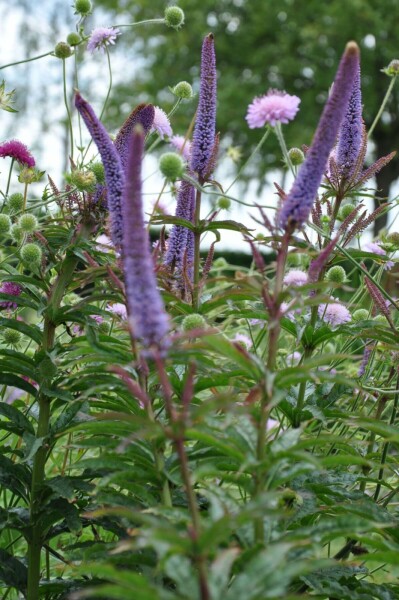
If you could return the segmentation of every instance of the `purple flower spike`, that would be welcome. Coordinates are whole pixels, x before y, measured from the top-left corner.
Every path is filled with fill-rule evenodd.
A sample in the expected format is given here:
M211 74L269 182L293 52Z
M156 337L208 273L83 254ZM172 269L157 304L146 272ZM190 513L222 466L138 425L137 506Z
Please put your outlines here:
M169 328L168 319L157 285L151 253L149 236L144 224L142 200L142 192L141 169L144 146L144 134L143 129L140 125L136 125L131 137L127 163L126 180L123 196L123 264L129 321L131 325L134 337L140 340L144 347L144 356L151 357L154 346L164 355L170 343L168 336Z
M121 201L124 183L124 176L121 161L118 153L106 130L95 114L92 108L86 100L85 101L77 91L75 99L75 106L82 117L98 149L103 163L106 181L108 206L111 218L111 225L112 241L116 247L122 246L122 214Z
M360 63L357 70L347 110L339 132L337 152L336 153L336 160L337 166L341 175L348 179L353 173L357 164L357 160L362 147L364 125L362 115L362 104L360 74Z
M3 282L0 287L0 293L6 294L11 296L18 297L22 291L22 287L18 284L11 282ZM13 309L17 308L17 303L8 300L0 301L0 308Z
M342 121L345 115L354 83L359 70L359 48L355 42L349 42L341 59L331 92L322 114L312 143L306 155L306 159L301 166L292 188L284 202L279 217L279 223L282 229L292 231L296 228L300 228L307 220L323 176L331 150L335 142Z
M155 112L154 106L150 104L140 104L134 109L125 121L118 133L115 140L115 146L120 157L123 169L126 169L127 157L129 146L130 137L136 124L140 123L142 125L145 135L149 133L153 125Z
M210 33L204 40L202 48L201 65L201 76L199 98L196 121L193 136L191 159L191 170L198 173L199 177L203 179L207 174L209 162L211 158L215 142L216 102L216 60L214 46L214 35Z
M183 269L185 257L187 262L188 272L191 280L193 267L194 245L193 232L184 226L178 225L174 225L171 231L168 241L168 247L164 262L167 265L181 273ZM181 186L178 193L176 211L176 217L182 218L187 220L193 222L195 206L195 190L193 186L186 181L182 181Z

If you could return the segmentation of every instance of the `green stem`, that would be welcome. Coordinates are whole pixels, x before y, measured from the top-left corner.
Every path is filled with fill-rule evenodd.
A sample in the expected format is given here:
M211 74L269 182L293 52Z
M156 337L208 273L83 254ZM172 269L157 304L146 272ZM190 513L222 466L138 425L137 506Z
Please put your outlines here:
M35 61L42 58L53 54L53 50L44 54L40 55L30 58L6 64L7 65L0 66L0 70L2 70L11 66L13 66L29 62Z
M391 81L386 93L379 110L368 132L368 137L370 137L376 126L384 110L388 100L392 92L397 76L398 75L396 75L392 77Z
M199 298L200 262L200 245L201 233L198 231L194 231L194 261L193 292L193 297L192 301L193 309L198 313L199 305ZM194 220L194 224L196 228L199 228L200 220L201 196L201 192L197 189L196 196L196 200Z
M7 198L8 196L10 185L12 172L15 160L16 159L12 158L8 177L6 190L5 195Z
M74 145L72 121L67 95L66 71L66 63L65 59L62 60L63 68L63 91L64 103L66 108L68 120L68 125L70 141L70 155L73 160Z
M282 132L281 123L277 121L274 130L277 138L285 160L295 179L296 175L296 174L291 160L289 156L284 137Z
M249 157L244 163L239 170L235 178L229 186L226 191L226 195L232 187L237 181L246 167L251 162L253 158L257 153L260 149L268 137L270 132L270 128L268 127L267 127L264 134L253 151Z

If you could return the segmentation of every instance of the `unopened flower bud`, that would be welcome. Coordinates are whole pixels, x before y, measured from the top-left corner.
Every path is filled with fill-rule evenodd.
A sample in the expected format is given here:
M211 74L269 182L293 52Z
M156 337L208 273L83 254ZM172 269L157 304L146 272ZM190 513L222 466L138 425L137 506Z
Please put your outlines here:
M11 346L18 346L19 343L21 339L21 333L17 330L9 328L5 328L2 333L4 342L4 343Z
M105 184L105 174L104 167L102 163L103 162L95 162L90 165L90 170L94 173L97 183L102 185Z
M293 166L298 166L303 163L304 159L305 161L305 156L302 150L298 148L294 147L295 148L291 148L288 152L288 156Z
M10 217L6 214L0 214L0 234L5 234L9 232L11 227L11 221Z
M344 221L353 211L356 208L354 204L348 203L341 207L341 208L338 213L338 218L340 221Z
M227 210L230 208L231 204L231 202L229 198L225 197L219 197L217 202L218 208L222 209L223 210Z
M30 234L37 230L38 226L38 221L36 217L32 214L28 213L22 214L18 221L18 225L24 234Z
M165 9L164 17L165 23L168 26L177 30L184 24L184 20L185 16L183 10L177 6L170 6Z
M182 323L182 327L184 331L189 331L194 329L203 328L206 324L205 318L201 315L196 313L188 315L183 319Z
M354 322L358 322L364 320L368 320L369 318L369 311L365 309L356 309L352 315L352 319Z
M42 255L42 251L41 247L34 243L28 243L22 247L20 251L21 258L24 264L28 267L36 267L41 261Z
M178 98L185 99L191 99L193 96L193 91L192 87L189 82L184 81L182 81L177 84L176 84L172 90L173 94Z
M60 59L64 59L69 58L72 54L73 53L72 49L68 43L64 42L59 42L55 47L54 51L54 55L58 58Z
M81 37L78 33L74 32L71 32L67 37L66 39L67 43L71 46L75 46L79 44L81 41Z
M75 7L75 13L80 15L85 16L89 15L92 11L92 3L88 0L75 0L74 9Z
M327 281L329 281L335 283L343 283L346 279L346 273L345 269L341 266L336 265L330 268L327 272L325 277Z
M19 183L29 184L40 181L44 173L34 168L26 167L24 167L19 174L18 179Z
M386 68L382 69L383 72L389 76L393 77L399 74L399 60L397 59L393 59Z
M94 172L90 171L85 171L77 169L70 174L70 180L72 184L76 186L79 191L93 191L97 182Z
M23 209L24 203L24 197L22 193L13 193L15 194L11 194L9 198L8 197L7 205L11 213L15 213L20 211Z
M222 269L228 266L228 264L225 258L221 257L216 258L213 263L213 268L216 269Z
M386 238L386 241L391 244L396 248L394 249L399 249L399 232L391 232L393 233L389 233Z
M18 224L13 224L10 230L10 234L12 238L16 243L21 243L24 238L24 234Z
M184 161L180 155L172 152L168 152L161 156L159 164L160 170L163 176L173 181L181 177L184 171L185 165Z
M387 323L386 317L384 315L380 314L373 317L373 319L374 321L381 324L386 325Z

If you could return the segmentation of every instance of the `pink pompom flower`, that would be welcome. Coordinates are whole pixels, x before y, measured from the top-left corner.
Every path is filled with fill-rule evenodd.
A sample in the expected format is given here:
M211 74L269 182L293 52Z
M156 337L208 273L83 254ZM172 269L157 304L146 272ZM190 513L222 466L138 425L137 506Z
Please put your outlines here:
M274 126L278 123L287 123L294 119L299 109L300 98L294 95L290 95L285 92L273 89L270 89L265 96L256 97L249 106L246 117L249 128L260 128L267 124Z
M347 323L351 320L351 315L348 309L343 305L338 302L332 302L328 304L321 304L318 308L318 314L321 319L333 326L335 326Z
M168 117L164 110L157 106L154 106L154 119L152 129L152 131L157 131L162 140L165 135L171 138L173 131L172 133L172 128Z
M121 34L120 30L114 27L108 28L100 27L93 30L91 34L87 45L87 49L93 54L97 50L103 53L106 46L115 44L117 36Z
M302 286L308 282L308 277L306 273L298 269L296 271L295 269L288 272L284 277L283 281L285 285L290 286Z
M18 284L11 282L3 282L0 287L0 292L11 296L18 297L22 291L22 287ZM0 301L0 308L13 309L17 308L17 303L8 300Z
M30 168L35 167L35 160L30 152L26 146L21 142L17 140L10 140L0 144L0 157L2 158L11 157L22 165L26 166Z
M174 135L170 138L170 142L179 152L186 161L190 160L191 152L191 143L188 139L181 135Z

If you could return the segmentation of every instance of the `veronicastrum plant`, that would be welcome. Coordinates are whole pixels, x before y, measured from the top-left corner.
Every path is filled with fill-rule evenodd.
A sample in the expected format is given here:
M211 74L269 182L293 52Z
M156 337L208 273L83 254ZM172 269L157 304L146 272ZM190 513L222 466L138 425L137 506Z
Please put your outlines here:
M217 132L217 84L223 86L223 73L218 74L215 40L211 32L203 40L198 102L186 131L174 135L170 118L182 102L194 99L191 85L184 81L171 88L176 103L169 113L149 103L137 105L112 138L102 122L111 88L98 115L90 97L77 89L80 62L88 51L103 57L111 71L111 48L129 24L98 28L87 35L85 22L93 7L89 0L76 0L77 29L50 52L32 59L61 60L70 145L70 169L61 183L38 169L34 156L22 141L8 140L0 144L0 156L9 169L2 191L0 281L1 338L0 347L1 420L0 473L1 496L0 591L2 598L60 598L250 600L285 598L395 599L399 597L397 475L399 367L398 303L386 287L388 270L394 268L399 233L385 231L379 240L364 242L364 231L382 211L394 209L396 201L384 201L371 215L365 206L374 174L393 158L393 153L366 167L367 133L362 118L360 50L354 41L346 45L310 147L287 149L282 129L299 115L300 98L272 89L249 104L247 126L265 129L255 152L260 152L271 132L277 136L293 185L286 191L276 184L278 203L271 208L228 194L250 159L241 166L234 183L219 181L218 159L224 151ZM165 149L159 164L164 183L149 217L143 202L143 159L163 143ZM224 230L240 232L251 253L248 267L237 267L213 255ZM255 229L219 216L233 201L247 206ZM178 29L185 20L180 7L168 7L156 23ZM66 76L66 61L76 60L75 96L72 106ZM10 111L14 93L0 85L0 107ZM176 200L173 215L160 210L167 192ZM152 245L148 234L152 225L163 226ZM386 71L394 84L398 71L395 60ZM201 242L214 235L204 255Z

